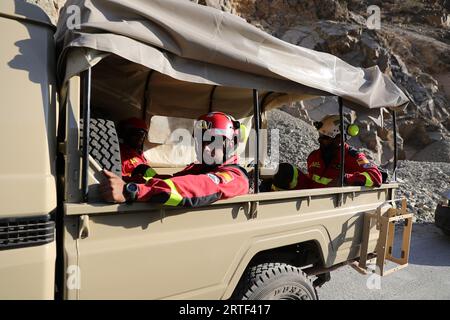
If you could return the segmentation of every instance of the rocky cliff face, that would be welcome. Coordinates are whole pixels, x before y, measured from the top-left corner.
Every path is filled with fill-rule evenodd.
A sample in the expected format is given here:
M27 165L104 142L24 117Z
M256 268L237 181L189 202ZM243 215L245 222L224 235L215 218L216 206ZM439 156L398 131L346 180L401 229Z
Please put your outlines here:
M436 147L437 144L448 145L450 136L450 0L301 0L192 0L200 4L213 7L242 17L252 24L277 37L294 44L333 54L355 66L366 67L377 65L387 74L407 93L412 102L405 111L399 115L399 123L402 147L400 158L424 161L450 161L450 155L447 148ZM357 119L362 128L358 143L369 151L375 159L382 163L386 163L392 159L392 135L385 129L377 128L370 122ZM36 3L46 10L54 21L65 0L26 0L29 2ZM380 30L369 30L367 22L373 21L373 12L368 12L369 5L376 5L381 9ZM331 100L323 99L319 101L307 102L290 106L295 109L310 104L332 104ZM431 145L435 146L429 150L438 150L439 156L429 153L419 152ZM309 113L301 113L305 120L311 120ZM389 115L386 115L387 129L391 125ZM290 114L300 114L297 110Z
M412 102L405 111L399 115L399 123L402 147L400 158L424 161L450 161L450 154L447 148L438 148L437 145L448 145L450 124L450 0L400 0L378 1L343 0L311 0L305 1L273 0L200 0L199 3L217 8L240 16L256 26L288 42L316 50L330 53L357 67L367 67L378 65L382 71L390 76L407 94ZM372 157L382 163L386 163L392 159L392 135L386 130L377 127L366 121L359 121L362 128L359 144L372 152ZM369 5L376 5L381 9L380 30L369 30L367 22L373 21L373 12L368 12ZM439 154L419 152L430 145ZM387 114L387 128L392 125ZM331 102L321 99L324 104ZM289 112L293 115L299 111Z

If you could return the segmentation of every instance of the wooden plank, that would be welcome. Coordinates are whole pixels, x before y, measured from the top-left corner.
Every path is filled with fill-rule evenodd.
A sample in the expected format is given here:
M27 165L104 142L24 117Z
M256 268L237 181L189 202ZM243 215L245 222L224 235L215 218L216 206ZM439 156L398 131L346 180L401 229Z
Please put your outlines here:
M406 198L403 198L402 201L402 206L401 210L402 214L406 214L407 210L407 205Z
M388 225L388 235L386 253L387 251L387 257L392 256L394 248L395 230L395 225L393 222L389 222Z
M393 268L386 271L384 271L384 276L390 275L391 274L402 269L407 267L408 265L409 264L404 264Z
M412 214L404 214L406 215L401 215L389 218L389 222L393 222L403 220L410 218L412 218Z
M388 223L388 219L384 217L380 217L380 235L377 247L377 260L376 264L379 269L380 273L380 276L383 276L384 272L384 265L386 254L387 239Z
M412 232L412 227L413 223L412 222L412 218L409 218L404 221L407 222L407 226L404 227L403 232L402 246L402 250L404 253L402 260L403 258L404 263L408 263L409 259L410 249L411 236Z
M360 267L358 263L356 262L354 262L349 265L358 272L363 275L367 275L368 273L367 269Z
M391 208L387 210L386 215L388 218L395 217L397 214L397 209L393 208Z
M386 257L386 260L388 260L397 264L401 265L405 264L404 263L403 259L391 256L390 257Z
M359 267L365 269L367 266L367 260L368 248L370 233L370 229L372 217L372 215L368 213L367 212L364 216L363 229L362 236L362 240L360 254Z

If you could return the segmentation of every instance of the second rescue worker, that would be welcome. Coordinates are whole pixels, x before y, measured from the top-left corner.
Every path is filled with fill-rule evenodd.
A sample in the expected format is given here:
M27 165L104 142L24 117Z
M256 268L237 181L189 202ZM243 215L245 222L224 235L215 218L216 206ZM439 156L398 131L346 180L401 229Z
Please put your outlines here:
M240 124L230 116L221 112L212 112L200 117L195 124L200 133L194 132L198 162L190 165L183 170L166 179L156 175L145 183L138 184L133 182L127 183L106 169L104 173L107 178L99 187L103 197L107 202L122 203L128 201L139 201L155 203L171 206L196 207L209 204L220 199L224 199L249 193L249 181L245 170L239 166L236 151L239 141L239 134Z
M132 117L120 122L118 131L121 141L120 148L122 167L122 178L127 182L143 182L147 181L157 174L149 165L148 161L145 157L143 150L144 142L148 134L148 127L145 121L138 118Z
M319 140L320 148L314 151L308 156L307 163L308 171L306 175L299 170L296 166L286 163L280 164L278 171L273 180L272 190L287 190L317 188L332 187L337 187L340 174L340 119L339 115L328 115L315 125L319 133ZM352 147L345 143L345 170L344 181L345 185L373 187L379 187L382 182L382 175L378 167L367 159L364 153L358 151Z

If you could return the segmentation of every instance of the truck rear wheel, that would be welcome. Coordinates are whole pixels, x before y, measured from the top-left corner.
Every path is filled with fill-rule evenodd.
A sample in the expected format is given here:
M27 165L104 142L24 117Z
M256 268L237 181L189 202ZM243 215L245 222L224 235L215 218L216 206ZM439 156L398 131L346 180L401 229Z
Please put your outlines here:
M100 119L92 119L90 121L89 155L104 169L106 169L121 177L121 162L119 141L114 122L110 120ZM83 120L80 120L80 133L81 145L82 147L83 135Z
M247 274L243 280L245 283L238 297L243 300L318 300L317 294L312 282L305 273L298 268L284 263L265 263L251 267L247 272Z

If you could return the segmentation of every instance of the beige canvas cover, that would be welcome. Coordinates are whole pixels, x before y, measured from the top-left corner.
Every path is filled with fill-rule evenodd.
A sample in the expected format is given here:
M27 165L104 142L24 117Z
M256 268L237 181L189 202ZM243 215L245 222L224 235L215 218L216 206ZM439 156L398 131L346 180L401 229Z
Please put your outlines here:
M58 64L59 80L64 83L71 77L96 64L93 73L94 80L93 97L95 106L107 108L112 104L122 103L132 107L137 116L145 109L151 115L163 115L176 117L197 116L205 111L219 109L240 118L252 114L252 89L259 89L266 109L291 101L317 96L332 95L342 96L347 106L357 106L366 110L404 105L408 100L402 91L376 66L365 69L354 67L332 55L289 44L258 29L237 16L187 1L167 0L69 0L61 11L57 32L55 36L60 53ZM78 10L81 14L78 22L77 17Z

